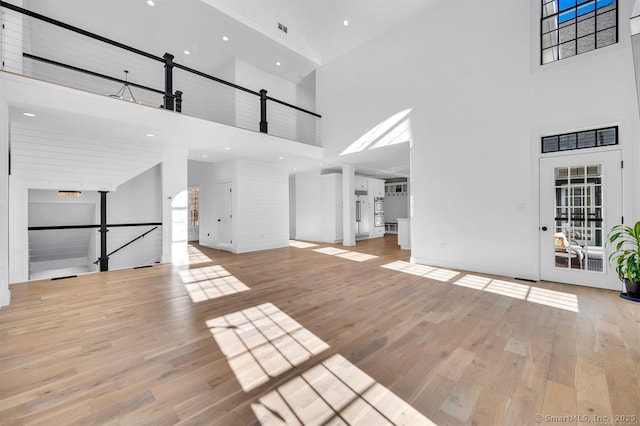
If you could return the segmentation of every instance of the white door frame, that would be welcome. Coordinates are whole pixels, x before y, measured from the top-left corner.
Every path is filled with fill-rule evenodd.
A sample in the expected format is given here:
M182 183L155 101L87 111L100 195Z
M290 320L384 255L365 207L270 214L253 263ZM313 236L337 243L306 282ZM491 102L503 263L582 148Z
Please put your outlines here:
M225 181L217 183L217 188L218 201L217 206L217 230L216 228L217 236L217 248L222 250L233 251L233 240L234 236L233 227L233 185L231 181ZM222 217L225 213L223 210L223 195L228 197L227 203L228 201L229 217ZM228 243L223 240L223 227L228 226L229 239ZM229 189L228 194L225 190Z
M575 150L563 155L541 156L538 160L539 197L538 206L538 221L539 225L538 238L538 253L540 278L550 281L616 290L620 289L620 283L614 270L608 265L606 251L603 255L603 262L604 272L588 272L587 270L551 267L550 263L553 252L553 238L555 231L555 221L549 218L550 210L542 211L550 206L543 204L543 196L554 196L555 190L543 188L545 178L542 174L543 162L549 167L562 166L571 166L601 163L606 164L603 173L604 196L603 203L604 212L603 233L602 238L604 244L609 229L620 221L622 214L622 186L623 178L620 166L621 150L617 146L616 149L586 150ZM547 227L547 231L542 231L543 227Z

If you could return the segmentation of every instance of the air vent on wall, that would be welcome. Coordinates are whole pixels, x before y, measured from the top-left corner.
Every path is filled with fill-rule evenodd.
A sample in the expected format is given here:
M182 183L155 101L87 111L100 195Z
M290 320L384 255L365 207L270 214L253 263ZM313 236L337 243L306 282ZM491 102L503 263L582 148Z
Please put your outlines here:
M289 32L288 31L287 27L281 23L278 23L278 29L284 32L285 33Z

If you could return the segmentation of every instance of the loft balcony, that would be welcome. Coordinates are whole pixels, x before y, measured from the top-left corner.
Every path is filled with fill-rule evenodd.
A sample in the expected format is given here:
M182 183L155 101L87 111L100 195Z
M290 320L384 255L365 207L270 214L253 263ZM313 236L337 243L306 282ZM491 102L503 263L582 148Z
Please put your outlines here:
M235 83L235 75L227 69L219 71L225 75L226 79L178 63L172 53L150 53L0 0L4 28L2 42L3 70L49 82L113 98L117 100L157 108L239 128L263 133L317 147L322 146L320 138L320 115L286 100L270 96L268 87L256 89L244 87Z

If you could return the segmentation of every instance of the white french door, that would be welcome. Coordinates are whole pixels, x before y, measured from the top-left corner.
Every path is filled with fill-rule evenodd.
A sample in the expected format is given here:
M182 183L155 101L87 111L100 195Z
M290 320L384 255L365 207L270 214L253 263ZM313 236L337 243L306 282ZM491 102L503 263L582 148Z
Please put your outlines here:
M621 151L604 151L602 152L543 158L539 161L540 181L540 257L541 279L551 281L616 290L620 289L620 283L615 272L608 264L605 244L609 229L621 221L622 201Z
M232 230L233 211L232 210L232 182L218 183L218 248L224 250L232 250L233 239Z

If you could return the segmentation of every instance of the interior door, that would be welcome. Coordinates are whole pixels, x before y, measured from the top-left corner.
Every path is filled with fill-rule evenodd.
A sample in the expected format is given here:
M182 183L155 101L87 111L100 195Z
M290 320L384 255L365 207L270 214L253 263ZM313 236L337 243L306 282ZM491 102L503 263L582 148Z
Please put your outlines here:
M544 158L540 159L540 260L541 276L543 280L574 284L615 290L619 290L621 286L616 274L608 264L605 244L608 232L611 227L621 222L622 200L622 191L621 158L620 151L606 151L602 152Z
M225 250L231 251L233 242L232 227L233 214L232 209L232 182L226 182L218 184L218 248Z

